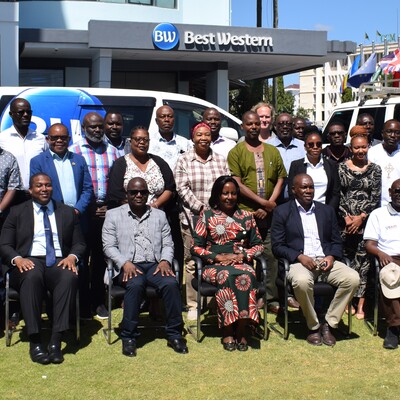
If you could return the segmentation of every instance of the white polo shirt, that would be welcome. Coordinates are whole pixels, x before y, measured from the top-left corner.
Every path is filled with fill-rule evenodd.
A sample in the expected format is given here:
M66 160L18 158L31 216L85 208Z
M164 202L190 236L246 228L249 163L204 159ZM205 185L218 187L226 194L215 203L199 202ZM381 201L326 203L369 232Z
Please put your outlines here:
M385 206L380 207L372 212L369 217L364 232L364 240L372 240L378 242L378 249L391 256L400 255L400 213L395 210L390 203Z

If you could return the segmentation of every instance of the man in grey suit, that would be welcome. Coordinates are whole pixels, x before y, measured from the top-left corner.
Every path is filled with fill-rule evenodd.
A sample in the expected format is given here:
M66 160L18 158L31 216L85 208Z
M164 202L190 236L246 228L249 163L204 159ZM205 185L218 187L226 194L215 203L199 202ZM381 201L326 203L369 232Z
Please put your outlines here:
M174 252L174 248L170 229L164 212L146 204L149 192L146 182L141 178L133 178L127 185L127 197L128 203L107 212L102 233L104 254L113 261L115 268L115 281L126 288L124 303L123 319L121 325L122 353L127 356L136 356L136 339L138 335L137 330L140 308L146 285L151 285L157 288L160 292L164 301L166 312L166 332L169 346L175 351L182 354L189 353L181 333L183 322L181 312L182 308L180 291L171 266Z

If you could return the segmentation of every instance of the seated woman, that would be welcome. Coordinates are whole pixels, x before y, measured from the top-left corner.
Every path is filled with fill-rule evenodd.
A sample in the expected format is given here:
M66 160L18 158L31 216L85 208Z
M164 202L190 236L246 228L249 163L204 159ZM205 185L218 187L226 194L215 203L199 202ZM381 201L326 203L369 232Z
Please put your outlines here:
M322 139L320 134L315 132L311 132L305 135L305 143L306 157L292 162L290 167L288 179L288 188L292 187L293 180L296 175L305 173L311 176L314 182L315 191L314 200L330 205L336 210L339 208L340 188L340 181L338 173L338 168L336 163L322 156ZM289 190L292 199L294 194Z
M173 196L175 189L175 183L172 171L168 165L162 158L148 153L149 145L149 132L145 127L139 126L132 129L131 134L131 152L121 157L115 161L111 169L109 177L109 183L106 201L109 209L117 207L127 202L126 189L128 182L135 177L141 177L146 181L149 191L148 204L153 207L164 209Z
M255 253L263 253L263 244L251 212L241 210L236 206L239 193L239 186L235 179L229 176L222 176L217 178L212 188L209 204L211 209L202 212L196 227L194 235L194 243L191 250L193 255L200 257L206 265L202 275L203 279L218 287L216 298L218 309L218 321L223 330L223 337L222 342L225 350L230 351L237 349L241 351L246 351L248 347L245 335L245 328L250 322L259 323L257 300L256 277L252 262Z

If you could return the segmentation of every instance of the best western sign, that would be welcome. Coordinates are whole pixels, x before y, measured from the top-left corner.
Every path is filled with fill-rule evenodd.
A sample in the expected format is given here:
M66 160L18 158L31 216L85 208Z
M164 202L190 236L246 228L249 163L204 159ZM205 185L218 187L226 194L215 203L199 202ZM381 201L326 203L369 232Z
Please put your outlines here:
M271 36L255 36L247 34L241 35L236 35L227 31L203 33L197 33L192 30L187 30L183 32L183 44L185 49L189 49L227 51L241 51L245 50L249 52L255 51L258 52L262 51L266 52L273 50L273 41ZM161 50L176 50L180 45L180 34L178 30L174 25L168 23L164 23L156 26L153 31L152 36L153 43L155 47Z

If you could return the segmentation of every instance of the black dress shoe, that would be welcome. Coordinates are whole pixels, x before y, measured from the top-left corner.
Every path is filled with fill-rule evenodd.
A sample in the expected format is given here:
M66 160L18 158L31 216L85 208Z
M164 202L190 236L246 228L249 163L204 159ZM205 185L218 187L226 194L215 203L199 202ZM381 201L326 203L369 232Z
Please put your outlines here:
M396 349L398 348L399 340L399 333L398 328L399 327L396 326L392 327L388 327L386 336L384 340L383 347L386 349Z
M306 340L307 340L308 343L315 346L319 346L322 345L322 339L321 335L320 330L310 330Z
M167 345L172 348L175 352L182 354L187 354L188 352L188 348L187 348L185 340L183 338L179 338L179 339L168 340Z
M127 340L122 340L122 354L129 357L135 357L137 353L136 346L136 341L133 339L125 339Z
M52 344L52 345L49 344L48 348L48 352L49 358L51 363L56 364L61 364L64 360L64 358L61 349L61 345Z
M328 346L333 346L336 344L336 340L332 333L331 332L330 327L326 321L321 327L321 334L323 343Z
M38 344L40 345L31 346L30 349L30 356L32 361L40 364L45 365L50 363L50 359L48 353L43 349L42 345Z

